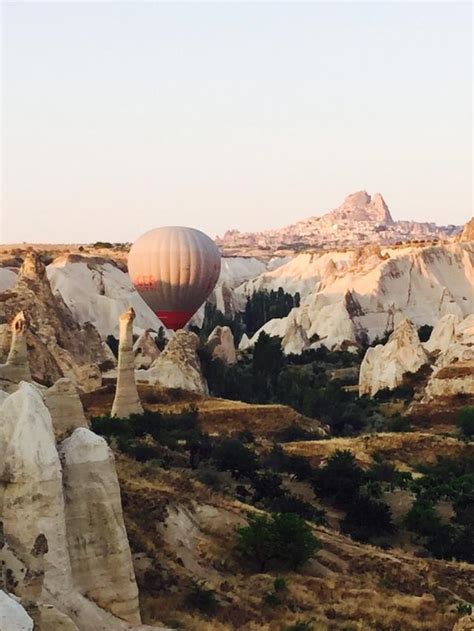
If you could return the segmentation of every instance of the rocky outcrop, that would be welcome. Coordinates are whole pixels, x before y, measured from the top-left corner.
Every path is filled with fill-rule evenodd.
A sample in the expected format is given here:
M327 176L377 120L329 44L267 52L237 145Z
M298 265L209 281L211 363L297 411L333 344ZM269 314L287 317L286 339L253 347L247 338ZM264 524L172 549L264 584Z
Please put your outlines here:
M237 358L233 335L231 329L227 326L217 326L211 333L208 338L207 347L212 356L212 357L220 359L225 365L231 365L237 362Z
M261 330L284 337L287 330L297 324L301 326L310 340L317 336L321 343L331 349L340 349L352 344L354 349L360 339L367 338L370 342L382 337L387 330L392 330L405 316L417 327L427 324L434 326L445 314L462 318L474 312L474 242L455 242L447 244L425 246L381 249L381 258L375 250L371 256L360 255L356 263L353 252L330 252L322 254L300 254L288 263L241 286L236 291L248 297L256 290L278 290L278 286L294 294L297 290L302 296L301 305L280 321L265 324L252 339L250 346L255 343Z
M140 335L133 346L133 349L135 357L135 369L148 369L157 358L159 357L160 353L155 341L156 334L149 329Z
M120 320L119 350L117 380L116 391L111 414L121 418L127 418L133 414L140 414L144 412L139 397L135 379L135 356L133 346L133 323L135 316L134 310L131 308L121 315Z
M35 252L28 252L12 289L4 292L0 304L0 322L10 322L19 311L23 311L29 322L29 331L26 339L32 376L35 381L51 385L59 378L65 376L71 378L81 389L86 390L97 387L97 377L91 382L89 369L84 372L83 367L93 365L97 367L113 365L115 361L111 352L102 341L95 327L90 324L78 325L71 312L59 295L53 295L46 273L45 267L40 258Z
M19 312L13 319L11 326L12 335L11 336L11 346L5 364L0 364L0 380L12 383L17 384L21 381L32 381L32 378L29 364L26 339L27 327L26 319L23 312Z
M133 307L136 317L134 325L142 330L151 329L158 331L162 324L158 318L146 304L135 289L127 272L117 261L104 257L67 254L56 258L47 268L47 274L54 294L66 304L76 321L82 325L88 322L92 323L104 341L109 334L119 338L119 316L128 308Z
M462 233L460 239L462 241L474 241L474 218L473 216L465 225Z
M0 631L33 631L33 621L19 602L15 598L0 590Z
M422 403L428 403L437 399L450 398L459 395L474 397L474 314L462 320L445 317L433 331L430 339L425 346L435 353L436 360L433 366L433 372L427 383Z
M194 333L182 330L178 330L171 339L164 350L148 371L138 371L137 378L141 381L166 388L177 388L201 394L208 395L208 389L197 352L199 345L199 337Z
M416 373L424 364L428 363L428 357L420 341L416 329L406 318L396 328L386 344L368 348L360 368L359 379L359 395L368 394L372 396L382 389L393 389L402 384L405 373Z
M67 552L61 467L56 449L51 417L37 388L31 384L22 383L18 390L5 399L0 408L0 495L1 516L6 537L17 546L23 558L28 559L38 535L43 534L49 542L49 549L45 556L45 572L48 583L59 589L68 588L71 583L69 557Z
M62 457L66 507L66 525L68 546L74 582L80 590L100 606L122 619L139 624L138 592L133 569L130 551L121 508L120 491L112 453L105 440L85 428L78 428L61 445L59 450Z
M429 340L423 344L425 349L428 353L445 353L454 340L456 333L456 328L461 321L460 315L448 314L442 317L432 330Z
M66 378L62 378L51 387L44 392L44 401L51 415L52 419L54 432L57 440L61 440L75 429L79 427L87 427L88 425L80 398L76 388L72 381Z
M23 382L15 392L2 400L0 407L0 588L14 592L33 620L38 631L88 631L95 629L102 631L123 631L141 628L138 610L137 591L123 519L117 479L113 459L104 440L83 427L77 429L60 446L62 465L56 446L51 416L37 387Z

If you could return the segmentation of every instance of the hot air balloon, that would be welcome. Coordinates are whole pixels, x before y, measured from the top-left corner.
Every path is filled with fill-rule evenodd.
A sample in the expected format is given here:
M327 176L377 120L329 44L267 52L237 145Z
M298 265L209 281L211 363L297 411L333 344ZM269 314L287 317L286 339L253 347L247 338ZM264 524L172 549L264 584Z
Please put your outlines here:
M213 241L204 233L192 228L171 226L154 229L140 236L130 250L128 261L129 274L138 292L167 328L175 330L183 328L213 290L220 274L221 263L219 250Z

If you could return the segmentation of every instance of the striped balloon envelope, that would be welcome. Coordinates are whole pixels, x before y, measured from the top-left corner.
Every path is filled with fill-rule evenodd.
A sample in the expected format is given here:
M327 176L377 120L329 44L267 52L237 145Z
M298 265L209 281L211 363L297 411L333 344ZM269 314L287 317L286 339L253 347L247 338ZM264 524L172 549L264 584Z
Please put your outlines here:
M167 328L175 330L183 328L214 289L220 273L221 263L220 253L214 241L201 231L192 228L171 226L153 229L139 237L130 250L128 258L128 268L131 279L138 292Z

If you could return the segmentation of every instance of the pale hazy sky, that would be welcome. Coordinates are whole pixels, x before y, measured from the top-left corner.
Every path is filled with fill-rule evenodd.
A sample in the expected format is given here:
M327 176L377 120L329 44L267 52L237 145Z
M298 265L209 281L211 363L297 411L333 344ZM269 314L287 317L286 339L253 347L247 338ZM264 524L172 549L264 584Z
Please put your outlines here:
M77 242L99 240L128 241L154 226L174 224L195 226L214 236L233 226L246 231L280 226L336 207L348 193L361 189L383 194L395 217L463 224L472 213L472 7L470 3L388 2L243 3L65 2L3 2L2 27L2 242Z

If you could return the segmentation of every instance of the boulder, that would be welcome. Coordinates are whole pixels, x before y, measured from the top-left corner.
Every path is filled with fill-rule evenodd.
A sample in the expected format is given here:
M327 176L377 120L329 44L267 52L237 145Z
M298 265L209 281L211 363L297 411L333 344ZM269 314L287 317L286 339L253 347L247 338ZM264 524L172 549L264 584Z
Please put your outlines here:
M116 391L111 414L120 418L127 418L133 414L140 414L144 412L139 397L135 379L135 356L133 348L133 323L135 316L134 310L131 308L123 313L120 319L119 350Z
M205 395L209 394L206 381L203 375L201 364L197 352L199 345L199 337L194 333L182 330L178 330L171 339L164 350L147 371L137 371L138 379L147 383L165 388L177 388Z
M382 389L387 388L391 390L402 384L405 373L415 373L425 364L429 361L426 353L419 339L416 329L410 321L405 319L400 322L391 335L387 344L368 348L360 367L359 382L359 395L368 394L372 396Z
M79 589L101 607L114 615L131 623L140 624L138 593L127 536L122 514L120 492L113 455L104 439L85 428L78 428L59 447L63 465L64 485L66 505L66 525L68 546L74 582Z
M133 349L135 357L135 369L148 369L152 364L160 355L160 351L157 346L155 340L156 334L148 329L140 335L133 346Z
M213 357L221 360L226 365L233 365L237 360L233 334L229 326L217 326L211 333L208 338L207 347Z
M62 378L51 387L44 392L44 401L51 415L53 424L54 432L57 440L61 440L75 429L79 427L87 427L88 425L80 398L77 390L74 384L70 379Z

